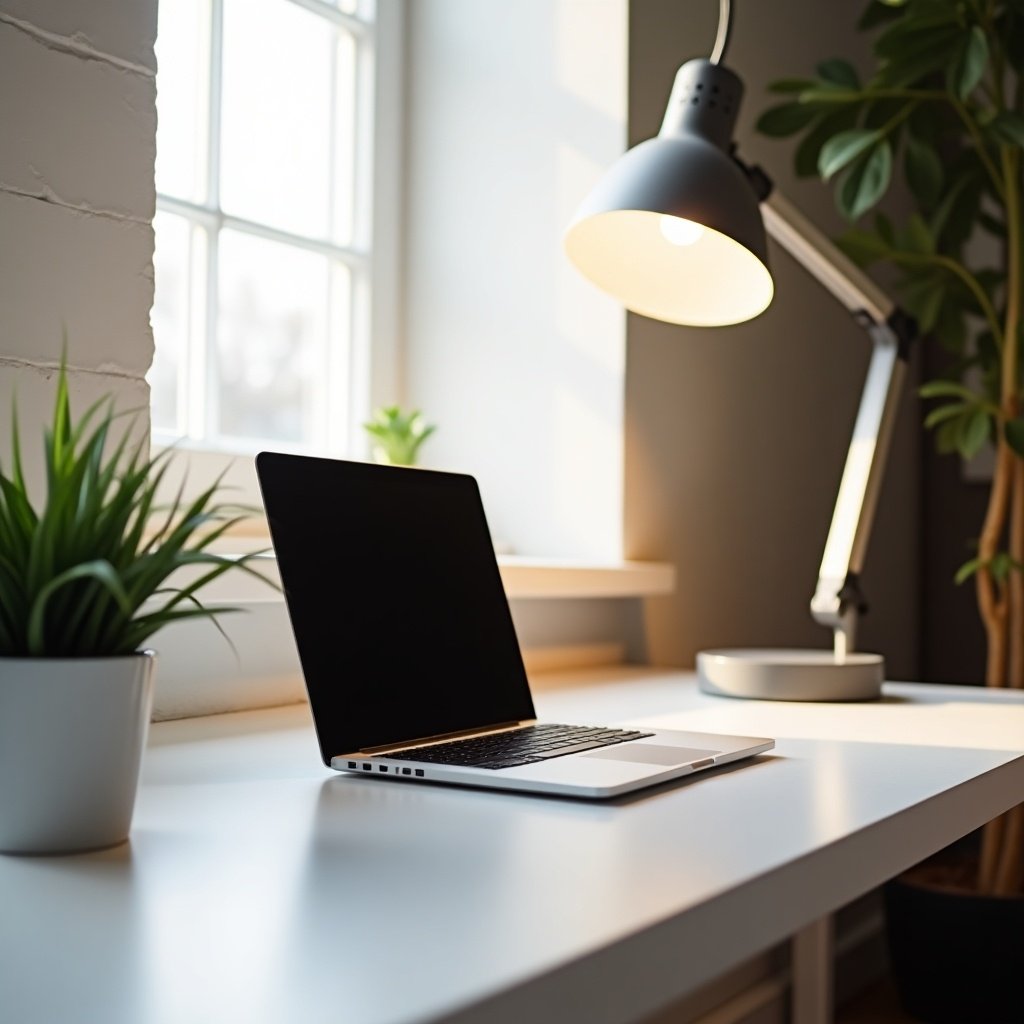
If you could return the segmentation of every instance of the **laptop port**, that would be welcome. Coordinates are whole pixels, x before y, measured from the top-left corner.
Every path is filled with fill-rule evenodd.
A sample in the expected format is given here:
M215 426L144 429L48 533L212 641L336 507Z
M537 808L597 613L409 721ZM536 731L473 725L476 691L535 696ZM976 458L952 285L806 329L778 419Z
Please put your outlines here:
M386 766L378 766L379 771L384 773L388 772L388 767Z
M420 769L415 769L415 776L419 777L423 777L424 775L424 770Z
M362 766L362 770L367 771L372 771L372 765L368 764L363 764Z
M401 772L403 775L407 776L412 774L412 770L409 768L403 768L402 767Z

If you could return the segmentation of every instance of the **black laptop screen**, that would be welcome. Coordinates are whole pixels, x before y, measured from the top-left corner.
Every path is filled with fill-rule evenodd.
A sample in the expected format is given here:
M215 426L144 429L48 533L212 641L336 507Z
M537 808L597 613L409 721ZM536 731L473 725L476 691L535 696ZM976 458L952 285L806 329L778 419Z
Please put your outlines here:
M476 482L469 476L261 452L257 467L276 554L324 760L363 748L534 717L532 701Z

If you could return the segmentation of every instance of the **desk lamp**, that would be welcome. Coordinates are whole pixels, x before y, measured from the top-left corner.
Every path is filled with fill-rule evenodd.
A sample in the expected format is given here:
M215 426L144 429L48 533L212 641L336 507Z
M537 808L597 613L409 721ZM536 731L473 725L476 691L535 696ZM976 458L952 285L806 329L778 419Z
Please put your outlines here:
M698 326L732 325L758 316L771 303L774 287L768 264L766 231L847 308L872 339L873 350L811 608L814 619L834 632L834 650L718 650L699 652L696 663L702 690L718 694L761 699L817 701L865 700L878 697L884 675L883 658L854 651L857 620L864 607L858 583L894 425L895 414L915 325L867 275L777 191L765 172L740 161L732 137L743 88L740 78L722 65L731 24L730 0L721 0L718 33L711 58L691 60L679 68L659 134L626 152L609 170L585 200L565 235L566 254L583 274L633 312L671 323Z

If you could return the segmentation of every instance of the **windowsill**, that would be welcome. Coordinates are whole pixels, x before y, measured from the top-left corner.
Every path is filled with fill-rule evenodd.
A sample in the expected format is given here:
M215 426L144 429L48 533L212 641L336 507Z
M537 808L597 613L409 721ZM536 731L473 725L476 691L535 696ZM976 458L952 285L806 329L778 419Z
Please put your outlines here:
M674 592L676 573L674 565L660 562L624 561L604 563L498 554L497 561L508 599L638 598L665 595ZM280 596L246 574L230 572L203 590L209 600L254 601L274 600ZM243 551L258 551L268 547L266 539L234 537L224 544L224 554L236 554ZM251 564L268 579L279 585L280 579L275 556L270 553L258 556ZM176 576L175 583L184 581L185 576Z
M632 561L609 563L588 563L575 561L498 555L498 565L509 599L538 598L605 598L646 597L671 594L675 587L675 567L668 563Z
M221 623L231 639L231 645L204 621L177 622L158 633L151 645L161 653L154 716L158 719L178 718L296 702L304 699L302 679L282 594L241 571L233 570L204 587L199 596L207 603L228 605L247 614L225 616ZM498 561L507 596L513 600L640 598L671 593L675 583L675 568L669 564L626 561L602 564L501 555ZM623 661L628 651L619 630L580 629L577 616L565 637L546 638L524 645L523 657L530 672L613 664ZM270 581L280 584L276 561L270 554L257 557L251 564ZM176 572L172 583L182 587L198 577L203 567ZM619 614L595 603L593 610L600 623ZM236 552L243 546L236 537L230 546Z

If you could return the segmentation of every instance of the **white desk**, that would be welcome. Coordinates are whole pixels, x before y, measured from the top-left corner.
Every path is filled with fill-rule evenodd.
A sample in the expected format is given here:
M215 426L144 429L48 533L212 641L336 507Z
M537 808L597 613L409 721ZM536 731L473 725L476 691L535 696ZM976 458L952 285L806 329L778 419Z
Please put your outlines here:
M538 711L545 717L582 720L658 719L666 726L777 736L774 754L605 805L335 776L320 765L305 706L154 726L131 843L106 853L66 858L0 857L0 1015L19 1024L98 1022L106 1024L270 1024L565 1021L626 1022L655 1009L818 919L1022 799L1024 788L1024 695L935 687L890 686L882 704L842 706L758 704L703 697L685 675L625 669L581 676L563 688L537 687Z

